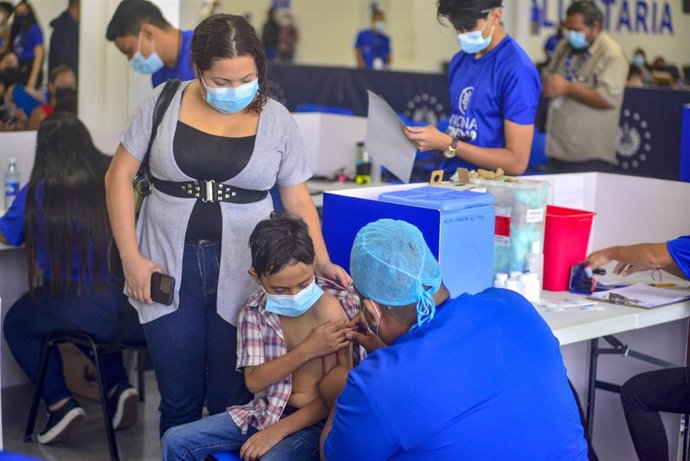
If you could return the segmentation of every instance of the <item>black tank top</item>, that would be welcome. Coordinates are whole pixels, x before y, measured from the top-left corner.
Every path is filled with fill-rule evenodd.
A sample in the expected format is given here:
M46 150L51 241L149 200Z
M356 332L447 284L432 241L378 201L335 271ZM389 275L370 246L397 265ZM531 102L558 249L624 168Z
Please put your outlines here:
M215 135L204 132L182 122L178 121L174 137L173 146L174 159L181 171L190 177L199 180L214 180L218 182L224 182L234 177L242 171L248 163L253 152L256 136L236 137L227 137ZM222 233L222 216L219 203L197 201L192 212L186 231L186 240L213 240L220 241Z

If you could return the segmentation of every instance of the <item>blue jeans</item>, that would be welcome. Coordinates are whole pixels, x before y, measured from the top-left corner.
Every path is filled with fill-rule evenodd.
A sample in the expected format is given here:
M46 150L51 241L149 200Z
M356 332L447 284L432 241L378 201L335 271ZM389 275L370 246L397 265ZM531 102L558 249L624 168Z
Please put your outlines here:
M185 243L179 306L176 311L145 324L144 328L152 364L156 374L161 400L159 408L161 415L159 428L161 436L172 427L196 421L201 418L205 397L209 413L214 414L224 411L227 407L247 403L253 396L246 390L243 374L236 371L237 329L221 318L216 311L218 272L221 253L221 243L202 240L195 243Z
M189 424L172 428L165 433L162 442L163 446L162 453L163 461L183 461L204 460L207 456L217 453L239 450L242 446L257 430L250 425L247 434L242 434L241 430L234 422L228 412L223 412ZM264 461L319 461L319 439L323 426L322 422L296 432L286 437L267 452L260 460Z
M87 286L82 293L59 297L54 296L42 288L35 289L35 302L28 293L14 303L6 315L4 322L4 336L13 355L32 383L36 382L43 342L43 336L50 331L60 329L85 331L100 341L113 341L117 339L121 329L121 321L125 321L124 330L126 343L144 343L143 332L136 313L129 304L120 287L112 286L102 290ZM49 406L71 395L65 384L61 356L55 347L49 351L48 361L42 395L45 403ZM103 376L108 389L120 383L128 381L121 352L103 355Z

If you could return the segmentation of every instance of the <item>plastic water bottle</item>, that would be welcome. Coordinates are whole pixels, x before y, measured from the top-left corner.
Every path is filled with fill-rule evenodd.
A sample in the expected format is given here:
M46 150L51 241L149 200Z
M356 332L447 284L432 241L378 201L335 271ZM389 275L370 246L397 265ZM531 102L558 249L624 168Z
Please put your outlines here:
M4 209L8 210L19 191L20 185L20 172L18 171L16 158L13 157L9 159L9 164L5 176L4 203Z

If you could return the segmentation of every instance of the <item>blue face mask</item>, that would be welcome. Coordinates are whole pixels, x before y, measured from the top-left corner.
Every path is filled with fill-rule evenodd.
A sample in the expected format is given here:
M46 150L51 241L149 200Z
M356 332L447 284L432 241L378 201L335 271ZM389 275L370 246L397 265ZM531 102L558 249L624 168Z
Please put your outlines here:
M463 51L469 54L475 54L484 50L488 47L492 39L493 27L492 25L492 30L488 37L484 38L483 33L484 28L481 30L462 33L458 35L458 42L462 50Z
M221 113L230 114L239 112L247 107L254 99L259 89L258 78L252 81L235 88L211 88L207 87L202 77L200 76L202 84L206 90L206 100L208 104Z
M566 35L569 42L572 47L577 50L582 50L587 48L590 46L590 42L585 38L585 33L582 31L567 30Z
M315 279L310 284L295 295L282 295L267 293L265 290L267 298L265 309L269 312L279 315L290 317L297 317L302 315L318 301L323 294L323 290L317 285Z
M635 66L640 67L644 66L645 62L645 61L642 55L635 55L633 58L632 62Z
M163 68L164 64L160 57L155 50L155 42L153 42L153 51L146 59L141 53L141 34L140 32L138 50L130 61L130 65L133 70L139 73L147 75L152 74Z

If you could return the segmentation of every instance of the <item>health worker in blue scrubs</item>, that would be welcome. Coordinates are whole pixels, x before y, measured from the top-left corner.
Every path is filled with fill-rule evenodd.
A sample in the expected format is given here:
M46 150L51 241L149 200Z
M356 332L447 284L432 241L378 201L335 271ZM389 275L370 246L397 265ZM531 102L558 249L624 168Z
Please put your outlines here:
M358 33L355 44L355 55L358 67L379 70L389 68L391 63L391 41L389 36L384 33L385 25L383 12L379 10L373 10L371 20L371 27Z
M193 36L193 30L183 31L175 28L164 18L159 8L151 2L143 0L123 0L118 6L113 15L107 29L106 36L107 40L114 42L116 46L128 59L133 70L142 74L151 75L152 85L156 87L167 80L178 79L184 81L196 79L191 62L191 44Z
M639 461L669 461L669 442L659 412L667 412L681 414L690 413L690 367L678 367L638 374L627 381L623 386L620 393L626 420ZM620 275L627 275L639 271L660 269L690 281L690 235L665 242L610 247L592 253L587 258L595 269L612 261L618 262L613 272Z
M502 0L439 0L437 4L438 19L445 19L456 29L461 50L452 59L449 67L450 95L452 113L447 132L442 132L432 126L420 127L409 127L403 131L420 151L442 151L447 159L442 164L447 176L452 175L458 167L492 169L502 168L508 175L522 175L527 167L532 143L534 122L541 86L536 67L518 43L506 33L502 25Z
M351 274L356 288L362 297L362 311L349 326L358 330L345 335L368 349L369 356L349 371L345 359L324 377L319 387L323 399L333 406L322 436L322 452L327 461L368 460L460 461L465 460L544 460L583 461L588 459L587 447L574 396L570 389L557 340L544 320L525 298L510 290L490 288L476 295L464 294L452 298L443 283L439 266L418 229L407 222L383 219L363 227L356 236L351 253Z

